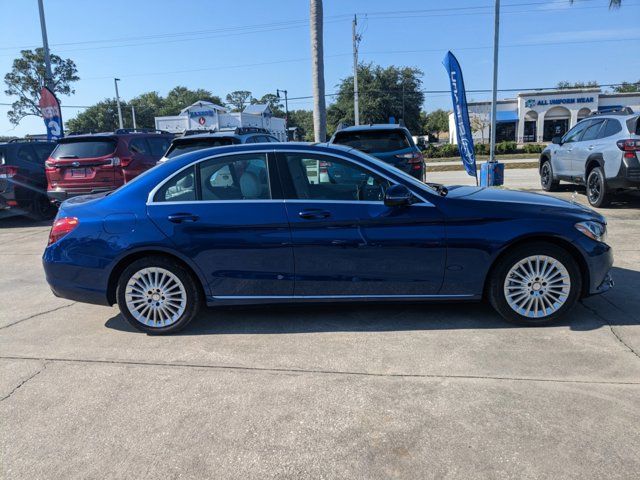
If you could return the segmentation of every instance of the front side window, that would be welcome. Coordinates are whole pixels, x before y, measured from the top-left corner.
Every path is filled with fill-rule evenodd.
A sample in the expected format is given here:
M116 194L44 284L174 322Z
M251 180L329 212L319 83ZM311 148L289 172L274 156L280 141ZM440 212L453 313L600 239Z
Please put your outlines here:
M246 200L271 199L271 194L269 184L269 179L266 154L262 153L244 154L212 159L199 164L200 172L200 188L202 200Z
M570 130L566 134L563 139L563 143L571 143L575 142L580 141L581 136L585 129L593 123L590 121L582 121L575 126Z
M330 156L294 153L284 153L288 172L292 183L293 191L289 193L288 198L316 200L371 201L383 201L385 192L389 185L388 181L361 166L343 159Z

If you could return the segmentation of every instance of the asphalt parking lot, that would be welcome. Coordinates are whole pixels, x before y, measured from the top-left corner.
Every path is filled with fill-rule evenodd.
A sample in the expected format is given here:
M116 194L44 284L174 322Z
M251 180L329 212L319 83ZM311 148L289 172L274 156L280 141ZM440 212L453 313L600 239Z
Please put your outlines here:
M604 212L609 222L609 243L615 248L614 289L602 296L585 299L560 325L543 328L521 328L505 323L487 305L389 305L243 308L205 311L187 330L177 336L151 337L132 330L114 308L85 305L53 297L45 282L40 262L50 226L16 218L0 220L0 399L1 478L455 478L637 478L640 466L640 198L631 195ZM538 191L538 179L535 170L507 170L507 187ZM461 172L432 173L432 181L471 183ZM570 199L572 188L555 195ZM575 200L586 204L584 194L578 193Z

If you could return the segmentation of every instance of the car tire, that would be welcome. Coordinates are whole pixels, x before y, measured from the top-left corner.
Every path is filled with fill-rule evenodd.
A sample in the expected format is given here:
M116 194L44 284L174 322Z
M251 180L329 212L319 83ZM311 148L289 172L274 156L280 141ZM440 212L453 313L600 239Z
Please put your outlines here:
M508 252L500 258L490 273L488 292L488 299L497 312L509 322L529 326L546 325L554 322L574 306L580 297L582 286L582 278L578 264L572 255L564 249L551 243L536 242L521 245Z
M587 198L591 206L598 208L606 207L610 204L612 195L610 191L608 191L603 170L601 167L595 167L588 173L586 184L586 190Z
M34 220L39 221L49 220L55 217L57 211L57 207L51 202L49 198L45 195L38 194L34 198L29 207L28 217Z
M202 302L201 291L192 274L177 261L161 256L151 256L134 261L122 273L118 281L116 297L119 308L125 319L135 328L146 333L156 335L175 333L185 327L199 312Z
M552 166L550 160L545 160L542 164L540 168L540 175L541 185L543 190L549 192L553 192L558 190L559 185L559 181L554 179Z

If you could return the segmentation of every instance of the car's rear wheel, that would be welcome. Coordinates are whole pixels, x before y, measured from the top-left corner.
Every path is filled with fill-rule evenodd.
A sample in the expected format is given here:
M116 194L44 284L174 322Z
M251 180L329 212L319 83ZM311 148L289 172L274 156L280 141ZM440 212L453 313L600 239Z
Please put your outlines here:
M588 200L591 205L598 208L605 207L609 205L611 201L611 193L608 191L603 170L601 167L595 167L588 174L586 185L586 191Z
M52 219L55 215L57 211L57 208L50 200L46 195L37 194L31 203L28 215L31 219L39 221Z
M561 247L550 243L536 242L517 247L500 259L491 274L488 294L491 305L508 321L526 325L540 325L552 323L573 307L579 298L582 286L582 280L579 267L571 254Z
M544 190L550 192L556 191L559 185L559 181L555 180L553 176L553 171L552 166L550 161L546 160L542 165L540 171L541 185Z
M153 256L135 261L124 270L120 277L117 288L117 302L122 314L129 323L137 329L152 334L163 334L174 333L185 327L198 313L202 301L199 287L190 272L177 262L165 257Z

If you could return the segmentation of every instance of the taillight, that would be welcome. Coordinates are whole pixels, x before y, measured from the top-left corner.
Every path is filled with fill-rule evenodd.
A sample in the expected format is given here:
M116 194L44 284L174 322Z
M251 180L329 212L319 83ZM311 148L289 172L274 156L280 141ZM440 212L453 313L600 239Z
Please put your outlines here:
M50 245L56 242L68 234L72 231L78 226L79 222L76 217L61 217L56 220L53 225L50 232L48 243Z
M118 166L122 165L127 166L124 162L125 158L121 160L119 157L113 157L105 159L105 162L103 166L108 167Z
M620 140L616 142L619 149L624 151L624 157L629 159L636 158L636 152L640 151L640 140L630 139L626 139L624 140Z
M50 159L47 159L45 162L45 168L49 168L50 169L55 168L56 165L54 160Z
M8 179L13 177L17 175L18 173L18 167L12 166L0 166L0 179Z
M423 157L421 153L417 152L412 152L408 153L395 155L395 157L401 159L406 160L408 164L412 165L412 170L419 170L422 166L423 161Z

